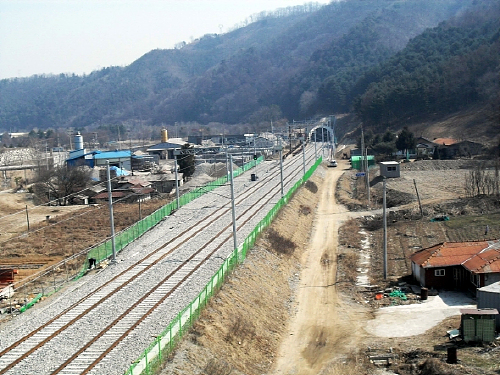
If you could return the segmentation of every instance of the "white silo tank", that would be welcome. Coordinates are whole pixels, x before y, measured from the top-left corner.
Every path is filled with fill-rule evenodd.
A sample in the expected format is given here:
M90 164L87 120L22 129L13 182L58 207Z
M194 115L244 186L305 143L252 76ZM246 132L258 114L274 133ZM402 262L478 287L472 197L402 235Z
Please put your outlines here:
M83 138L79 131L77 132L74 137L75 150L83 150Z

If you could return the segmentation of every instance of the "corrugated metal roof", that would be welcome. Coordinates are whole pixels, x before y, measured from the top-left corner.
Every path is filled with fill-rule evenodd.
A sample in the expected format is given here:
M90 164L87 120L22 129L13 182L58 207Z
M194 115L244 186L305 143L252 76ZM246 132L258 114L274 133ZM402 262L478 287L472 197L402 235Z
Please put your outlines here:
M137 194L142 194L140 195L149 194L155 191L155 189L148 187L141 187L139 188L131 187L130 190Z
M498 241L485 241L463 242L445 242L417 252L413 254L410 258L414 263L425 268L444 267L462 265L471 272L478 273L500 273L500 240Z
M90 155L92 155L96 153L96 151L92 151L84 154L77 154L73 156L70 155L66 160L67 161L75 160L76 159L85 158L85 156Z
M437 138L432 141L435 143L441 145L451 145L457 143L458 141L454 139L450 138Z
M462 314L475 315L498 315L499 313L497 309L493 308L484 308L482 309L460 309L460 313Z
M164 143L157 144L147 149L146 151L158 151L174 149L181 149L182 145L176 143L166 142Z
M478 288L478 291L488 292L495 293L499 293L500 295L500 281L480 288Z
M120 198L126 196L127 194L123 192L113 191L112 194L112 198ZM96 194L98 195L94 196L94 199L107 199L108 197L108 192L103 192L105 193Z
M490 247L473 256L463 264L465 268L476 273L495 273L500 272L500 250Z
M130 150L119 150L115 151L108 151L97 153L94 155L94 159L101 159L122 158L128 158L132 155L131 154Z
M410 258L413 262L425 268L442 267L460 265L490 245L485 241L477 241L475 242L445 242L426 249L421 250L413 254Z

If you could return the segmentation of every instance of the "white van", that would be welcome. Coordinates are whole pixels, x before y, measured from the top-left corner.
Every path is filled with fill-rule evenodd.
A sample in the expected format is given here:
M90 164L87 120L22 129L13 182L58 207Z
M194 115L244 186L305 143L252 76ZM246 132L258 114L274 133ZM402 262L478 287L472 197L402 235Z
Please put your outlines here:
M335 159L331 159L333 160L329 161L328 167L337 167L337 163Z

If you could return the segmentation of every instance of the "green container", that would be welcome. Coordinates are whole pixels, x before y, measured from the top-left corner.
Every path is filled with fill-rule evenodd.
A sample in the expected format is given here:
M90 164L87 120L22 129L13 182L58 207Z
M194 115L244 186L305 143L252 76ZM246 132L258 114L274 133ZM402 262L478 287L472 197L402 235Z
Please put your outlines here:
M364 158L365 157L359 156L352 156L351 159L351 163L352 169L361 170L362 170L362 162ZM375 166L375 160L374 155L369 155L365 158L368 160L368 166L369 168L373 166Z

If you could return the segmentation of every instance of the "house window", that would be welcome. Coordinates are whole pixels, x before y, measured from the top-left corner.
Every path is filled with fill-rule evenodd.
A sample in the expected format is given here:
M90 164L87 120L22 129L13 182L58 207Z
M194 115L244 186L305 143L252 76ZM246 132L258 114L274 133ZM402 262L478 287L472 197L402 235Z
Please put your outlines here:
M479 287L480 279L479 280L479 276L480 275L476 274L471 273L470 276L472 284L476 286L477 287Z
M435 272L435 276L445 276L445 269L436 269Z
M396 167L394 166L388 166L387 169L389 171L396 171Z

